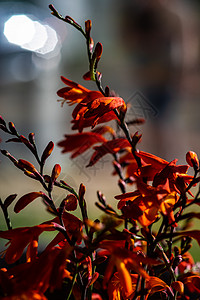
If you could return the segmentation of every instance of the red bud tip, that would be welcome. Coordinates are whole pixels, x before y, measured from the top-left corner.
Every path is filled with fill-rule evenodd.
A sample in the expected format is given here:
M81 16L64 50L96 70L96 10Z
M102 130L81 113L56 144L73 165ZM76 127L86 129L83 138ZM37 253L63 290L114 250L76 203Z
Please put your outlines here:
M6 124L3 118L2 117L1 115L0 118L0 124L4 125L5 127L6 125Z
M53 5L51 4L50 3L49 7L52 12L53 13L57 15L58 12L57 11Z
M58 164L56 164L53 169L52 172L52 173L51 177L53 182L58 178L61 172L61 166Z
M30 133L29 136L29 140L31 144L34 144L35 142L35 134L34 133Z
M85 20L85 31L88 37L89 35L90 37L90 33L92 25L92 24L91 20L87 20L86 22Z

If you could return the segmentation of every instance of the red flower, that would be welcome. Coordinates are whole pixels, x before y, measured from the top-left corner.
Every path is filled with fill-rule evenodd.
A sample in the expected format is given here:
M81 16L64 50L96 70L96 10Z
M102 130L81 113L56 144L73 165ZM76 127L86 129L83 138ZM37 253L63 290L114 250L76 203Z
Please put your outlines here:
M78 84L63 77L61 77L62 81L69 86L61 89L56 93L64 99L63 103L68 101L71 104L78 103L72 114L74 120L71 122L76 124L72 127L78 128L80 133L84 127L92 126L93 127L100 123L109 121L118 118L113 111L114 109L118 109L126 112L126 105L123 99L119 97L105 97L101 92L97 91L91 91Z
M132 278L130 270L140 275L146 279L150 279L150 277L144 269L143 270L142 264L147 265L156 265L160 263L159 261L151 258L145 257L135 252L133 252L119 246L119 241L105 241L100 242L100 248L107 249L110 253L110 259L108 263L106 271L105 270L103 285L105 289L113 273L114 267L116 267L117 271L117 276L120 280L121 289L126 298L130 296L134 292Z
M15 262L22 256L24 250L28 245L27 254L27 260L30 261L35 259L37 255L38 238L41 233L45 231L51 231L56 229L50 224L42 224L37 226L29 227L24 227L13 229L6 231L0 231L0 237L5 239L9 239L10 241L8 242L9 246L6 251L5 259L7 263L11 264Z
M99 92L95 92L91 91L84 87L62 76L61 75L61 80L69 87L65 87L59 90L58 89L57 95L63 98L64 98L63 103L66 102L72 105L76 103L78 103L85 99L86 97L90 99L104 96Z
M1 290L6 297L2 299L15 300L20 299L31 300L29 299L38 300L44 300L47 298L43 295L49 287L51 292L56 289L60 289L64 278L66 277L72 279L70 272L65 269L66 265L66 260L69 255L71 251L70 247L66 248L58 249L60 248L53 248L48 251L43 252L36 260L31 262L27 262L23 264L18 265L8 270L0 271L0 282Z
M97 124L102 123L102 119L104 116L104 123L113 119L117 119L116 115L112 113L114 109L117 109L125 111L126 109L126 105L123 99L119 97L93 97L92 99L88 96L79 103L74 110L72 114L73 117L76 122L79 120L80 124L85 120L90 120L92 128L96 126ZM79 132L83 129L79 127Z
M142 165L139 169L140 172L142 177L146 177L147 181L152 181L155 175L163 169L168 163L167 161L152 154L143 151L139 151L135 153L141 160L141 165ZM121 165L125 165L125 166L127 177L131 177L130 176L134 177L134 173L138 170L138 165L131 151L130 149L125 155L121 157L119 161Z
M187 187L187 183L189 183L193 178L194 177L186 174L186 173L189 167L188 165L176 165L177 159L176 159L166 165L160 172L156 174L153 180L153 186L157 186L164 183L168 178L171 192L175 191L179 193L180 193Z
M168 179L164 185L160 185L156 187L151 186L143 182L141 177L135 174L137 186L138 189L136 191L123 194L114 197L120 201L117 208L122 209L123 216L127 218L131 218L140 222L142 226L147 226L153 223L157 219L159 210L163 214L168 216L170 223L174 221L173 212L173 207L177 200L176 193L170 193L169 184Z
M59 142L58 145L58 146L63 147L62 153L71 152L72 152L71 158L74 158L83 153L95 144L98 143L103 142L101 143L106 142L106 140L102 135L95 132L83 132L85 133L81 133L65 135L65 139Z
M78 132L82 132L83 128L92 127L93 124L96 117L91 117L86 119L82 116L78 116L80 117L76 119L74 119L70 122L73 124L72 129L74 130L78 129L80 131ZM104 114L103 116L99 117L98 121L97 121L96 125L99 124L111 121L112 120L117 119L116 115L115 115L114 111L110 111L110 112Z
M121 138L117 138L119 139L112 139L114 140L104 142L101 146L98 146L94 147L95 151L92 156L88 165L89 166L91 166L95 164L100 158L109 153L113 154L123 149L129 148L130 146L130 144L127 139Z

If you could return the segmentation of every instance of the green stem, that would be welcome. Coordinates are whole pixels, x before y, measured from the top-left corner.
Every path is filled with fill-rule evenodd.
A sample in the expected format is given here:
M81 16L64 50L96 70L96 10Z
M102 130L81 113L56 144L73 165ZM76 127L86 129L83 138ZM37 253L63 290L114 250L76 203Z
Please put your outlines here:
M76 272L74 274L72 281L70 290L68 295L66 299L67 300L69 300L73 290L74 284L75 284L78 273L77 271L78 265L77 263L76 265Z

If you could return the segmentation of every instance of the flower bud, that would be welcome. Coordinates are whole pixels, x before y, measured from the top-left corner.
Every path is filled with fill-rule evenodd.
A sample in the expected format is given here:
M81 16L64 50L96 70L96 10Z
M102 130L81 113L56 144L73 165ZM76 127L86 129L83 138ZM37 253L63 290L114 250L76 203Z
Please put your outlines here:
M29 133L29 141L33 146L35 143L35 134L33 133Z
M44 163L49 156L50 156L52 152L54 147L54 143L51 141L50 141L43 152L41 159L41 163L44 164Z
M31 172L33 173L37 172L36 167L35 169L34 165L27 161L22 159L19 159L18 162L18 167L22 169L26 169L26 170Z
M87 20L86 22L85 20L85 31L87 36L89 37L90 36L90 32L91 30L92 24L91 20Z
M198 157L196 153L192 151L188 151L190 152L187 152L186 156L186 160L189 165L190 166L194 168L196 171L199 167L199 162Z
M99 41L96 45L94 52L96 58L99 62L99 60L101 57L103 51L103 47L101 43Z
M59 164L55 164L52 171L51 178L52 182L54 182L59 176L61 172L61 166Z
M65 210L69 211L73 211L76 210L78 202L78 200L76 196L72 194L69 194L64 200L65 204L64 206Z
M9 126L10 132L15 135L17 135L17 131L15 127L13 122L9 122L8 124Z

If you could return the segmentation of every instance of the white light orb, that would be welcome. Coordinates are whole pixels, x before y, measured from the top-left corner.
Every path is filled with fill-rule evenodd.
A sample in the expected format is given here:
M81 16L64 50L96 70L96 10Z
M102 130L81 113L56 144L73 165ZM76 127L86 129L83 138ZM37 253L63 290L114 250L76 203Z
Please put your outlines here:
M35 29L34 22L29 18L25 15L15 15L11 17L5 22L4 29L4 34L9 42L20 46L24 44L29 43L33 38L35 33Z

